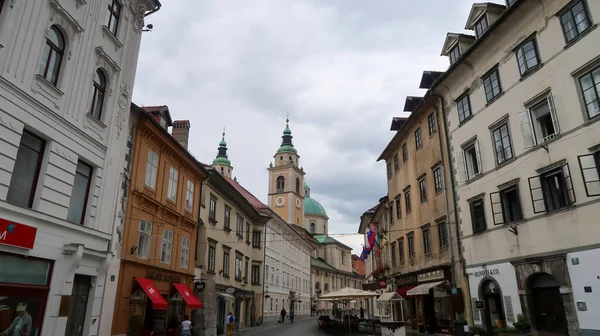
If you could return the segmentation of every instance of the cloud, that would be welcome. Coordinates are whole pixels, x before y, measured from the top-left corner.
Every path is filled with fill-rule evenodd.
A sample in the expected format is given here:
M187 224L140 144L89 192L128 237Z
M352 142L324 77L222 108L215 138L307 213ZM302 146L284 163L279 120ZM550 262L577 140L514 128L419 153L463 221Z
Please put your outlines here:
M235 175L241 183L263 201L267 202L268 174L266 170L280 144L286 116L290 116L294 141L314 197L324 205L330 215L330 233L353 233L357 231L360 215L387 193L384 164L376 160L394 134L388 130L392 117L402 115L405 96L424 94L418 87L422 70L444 70L449 61L439 55L447 31L461 32L473 1L424 0L420 1L302 0L207 1L171 0L161 10L146 19L155 29L150 33L144 33L134 92L134 102L140 105L169 105L173 119L190 119L192 128L189 149L201 161L209 163L214 159L224 126ZM356 248L360 237L344 236L341 240Z

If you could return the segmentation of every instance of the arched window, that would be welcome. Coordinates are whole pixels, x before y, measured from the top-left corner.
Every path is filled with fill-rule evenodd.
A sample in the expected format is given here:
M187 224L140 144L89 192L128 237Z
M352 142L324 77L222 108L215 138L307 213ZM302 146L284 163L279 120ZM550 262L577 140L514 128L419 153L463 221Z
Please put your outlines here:
M40 75L49 82L55 86L57 86L59 74L61 69L62 61L65 50L65 43L63 35L56 26L52 26L46 38L46 42L44 48L40 66Z
M316 225L315 223L311 223L310 226L310 233L313 234L315 233L316 229Z
M97 69L94 76L93 86L93 90L91 110L90 114L97 119L100 120L102 115L103 105L104 98L106 89L106 79L101 69Z
M300 194L300 179L298 178L296 178L296 193Z
M276 192L283 192L285 188L285 178L282 176L278 176L276 180Z

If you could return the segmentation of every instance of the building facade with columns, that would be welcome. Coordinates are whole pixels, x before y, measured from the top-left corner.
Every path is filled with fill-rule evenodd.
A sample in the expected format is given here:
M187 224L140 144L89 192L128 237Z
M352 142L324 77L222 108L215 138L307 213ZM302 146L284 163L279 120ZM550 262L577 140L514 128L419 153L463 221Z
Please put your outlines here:
M4 331L13 320L16 306L25 307L32 317L32 335L107 335L114 303L104 301L107 270L114 265L109 274L118 274L118 262L112 263L120 254L119 242L113 234L117 203L114 198L119 192L128 131L129 107L145 17L161 7L157 0L118 1L0 1L0 8L0 165L0 304L5 307L0 313L0 330Z

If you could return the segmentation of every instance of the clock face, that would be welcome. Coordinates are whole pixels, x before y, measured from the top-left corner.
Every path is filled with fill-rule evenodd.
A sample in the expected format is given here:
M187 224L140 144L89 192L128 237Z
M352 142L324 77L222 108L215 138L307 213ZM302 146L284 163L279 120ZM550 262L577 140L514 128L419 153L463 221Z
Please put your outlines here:
M301 202L300 198L296 198L296 206L297 208L301 208Z
M275 199L275 205L278 207L280 207L284 206L285 202L285 200L283 196L277 196Z

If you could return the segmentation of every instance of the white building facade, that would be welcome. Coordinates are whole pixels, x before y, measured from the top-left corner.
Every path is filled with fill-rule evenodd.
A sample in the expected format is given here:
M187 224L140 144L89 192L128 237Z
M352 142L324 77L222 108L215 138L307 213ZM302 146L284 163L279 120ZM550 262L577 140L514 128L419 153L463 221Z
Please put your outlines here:
M273 218L267 222L265 241L265 273L264 278L265 288L264 292L263 317L264 322L277 320L282 308L289 314L293 308L295 317L308 316L311 311L311 278L310 257L312 252L315 248L309 241L273 212Z
M474 323L490 329L501 325L512 326L521 311L536 331L575 335L597 334L600 330L600 298L596 292L600 270L599 227L595 219L600 208L600 133L597 129L600 117L600 32L596 28L600 15L600 3L596 1L551 1L515 0L505 5L474 3L466 27L475 31L475 35L448 34L442 54L450 57L451 67L438 78L428 93L438 95L443 99L446 125L448 130L463 253L466 261L474 310Z
M4 331L14 319L16 308L25 306L32 319L31 335L108 335L114 306L114 295L103 300L108 269L120 248L113 232L117 202L114 196L119 193L126 144L129 107L145 14L157 9L161 5L155 0L132 1L91 0L61 1L0 1L0 174L0 302L1 310L0 331ZM118 269L108 273L117 276ZM106 332L99 329L105 324Z

